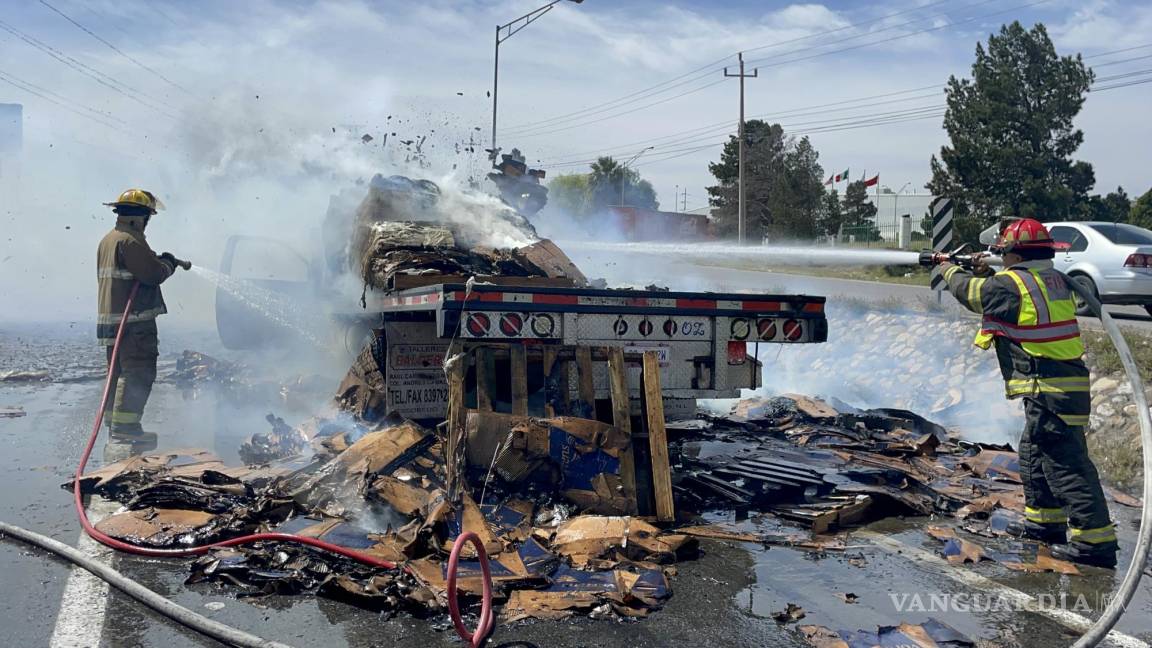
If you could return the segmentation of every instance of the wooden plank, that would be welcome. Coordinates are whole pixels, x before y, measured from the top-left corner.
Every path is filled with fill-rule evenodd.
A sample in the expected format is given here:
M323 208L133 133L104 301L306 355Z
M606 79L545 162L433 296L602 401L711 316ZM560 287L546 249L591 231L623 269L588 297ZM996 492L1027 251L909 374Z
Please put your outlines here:
M592 354L591 348L586 346L578 346L576 350L576 358L578 373L578 388L581 401L587 405L588 410L577 414L591 419L595 419L596 402L593 371Z
M513 415L527 416L528 412L527 389L527 359L526 350L523 345L514 343L510 346L512 410Z
M459 355L450 362L448 372L448 416L445 435L446 485L450 501L458 501L459 495L463 488L464 456L464 446L467 411L465 404L465 395L464 384L466 355Z
M494 411L493 404L493 396L495 392L495 373L494 358L490 349L485 347L478 347L475 351L475 367L477 398L477 410L488 412Z
M646 351L643 358L643 388L648 434L657 517L658 521L675 521L675 515L663 405L659 369L659 357L656 351Z
M557 416L557 409L551 393L555 378L553 375L557 357L557 348L550 346L546 346L542 351L542 356L541 361L545 383L545 416L549 417L553 417Z
M630 400L623 349L619 347L609 347L607 351L613 418L613 425L624 433L630 443L620 456L620 464L621 480L625 497L629 500L630 514L638 513L637 506L635 466L634 453L632 447Z

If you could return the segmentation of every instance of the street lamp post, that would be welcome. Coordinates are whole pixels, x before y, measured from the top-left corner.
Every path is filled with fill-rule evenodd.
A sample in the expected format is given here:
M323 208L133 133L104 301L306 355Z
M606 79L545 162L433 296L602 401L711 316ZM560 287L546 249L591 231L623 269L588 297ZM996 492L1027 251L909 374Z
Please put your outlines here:
M626 173L628 166L647 151L656 147L654 146L648 146L640 151L622 165L621 172L620 204L622 208L625 204L624 198L625 190L625 185L627 177Z
M498 152L496 144L498 93L499 48L502 43L539 18L550 11L553 6L565 0L553 0L547 4L539 8L505 24L496 26L493 85L492 94L492 131L490 157L494 162L497 158ZM567 0L579 4L584 0ZM506 30L508 34L503 34Z

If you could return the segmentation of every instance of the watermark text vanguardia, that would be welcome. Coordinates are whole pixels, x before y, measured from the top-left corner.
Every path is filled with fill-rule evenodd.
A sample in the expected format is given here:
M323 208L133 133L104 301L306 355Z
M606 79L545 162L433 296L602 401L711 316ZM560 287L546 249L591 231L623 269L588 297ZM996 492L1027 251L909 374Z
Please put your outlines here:
M1009 612L1059 610L1087 614L1104 610L1112 599L1112 593L1101 593L1094 595L1076 594L1065 592L1027 596L1016 596L1004 593L988 592L968 593L889 593L894 608L899 612L922 612L931 613L954 612Z

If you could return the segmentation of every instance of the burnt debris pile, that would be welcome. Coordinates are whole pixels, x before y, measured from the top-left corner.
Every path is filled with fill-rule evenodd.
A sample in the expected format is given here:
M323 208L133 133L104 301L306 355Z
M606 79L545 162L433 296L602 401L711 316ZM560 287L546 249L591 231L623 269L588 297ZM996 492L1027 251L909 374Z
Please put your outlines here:
M1015 570L1075 573L1075 567L1053 559L1034 545L995 538L1024 507L1015 453L1008 448L966 443L933 423L905 410L859 410L792 395L740 401L730 414L667 423L674 520L653 516L651 473L659 471L659 460L641 451L639 438L603 421L564 416L541 418L464 409L463 469L457 498L450 497L447 424L436 430L393 416L372 423L344 412L293 428L270 416L272 430L248 442L248 467L227 466L206 451L184 450L131 458L83 476L81 490L120 502L124 509L97 524L108 535L147 548L187 548L256 532L290 533L314 538L399 565L397 570L378 569L319 549L275 541L213 551L193 562L189 583L213 583L245 596L310 593L348 600L373 609L440 615L446 604L446 559L454 538L466 531L476 532L492 559L493 579L505 619L645 616L670 596L674 563L695 556L701 538L785 545L808 551L836 551L853 527L878 518L901 515L939 515L946 522L928 529L951 562L994 560ZM476 597L482 589L477 556L467 553L458 573L461 592ZM777 521L782 533L764 536L739 525L751 510ZM700 514L735 510L735 524L704 523Z
M346 251L339 255L347 259L349 271L362 279L366 287L381 290L397 290L447 282L457 277L461 283L473 276L482 281L498 278L514 278L519 283L570 287L583 284L583 276L569 263L558 273L549 259L559 252L549 241L541 241L530 221L507 205L488 197L467 193L443 195L439 186L429 180L415 180L402 176L377 176L372 179L367 194L356 209Z

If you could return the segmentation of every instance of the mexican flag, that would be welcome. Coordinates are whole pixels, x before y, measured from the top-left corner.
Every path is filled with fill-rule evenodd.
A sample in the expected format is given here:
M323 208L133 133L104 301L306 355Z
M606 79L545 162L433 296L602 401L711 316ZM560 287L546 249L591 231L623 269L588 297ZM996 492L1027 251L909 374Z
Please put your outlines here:
M830 175L828 179L824 184L824 186L828 186L832 185L834 181L835 175Z
M864 187L871 187L877 185L879 181L879 174L869 179L865 180Z
M849 169L845 169L842 173L835 175L835 182L838 183L842 181L847 181L849 177Z

